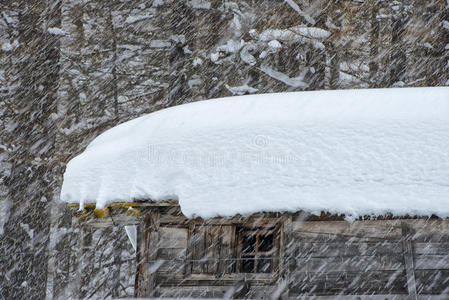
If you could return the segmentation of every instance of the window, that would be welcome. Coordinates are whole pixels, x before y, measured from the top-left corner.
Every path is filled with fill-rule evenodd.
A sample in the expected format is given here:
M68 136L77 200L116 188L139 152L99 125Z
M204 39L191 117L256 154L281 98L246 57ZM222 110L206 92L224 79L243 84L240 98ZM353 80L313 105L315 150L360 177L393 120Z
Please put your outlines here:
M269 223L272 226L248 227L249 224L254 225L254 222L243 223L226 225L216 224L192 223L189 228L187 251L186 257L188 262L186 265L186 272L187 276L208 275L218 278L236 273L255 274L272 274L278 272L279 258L279 251L280 237L278 224Z
M238 231L238 246L240 257L238 265L238 269L240 273L271 273L275 268L277 262L276 258L277 252L276 241L273 228L240 228Z

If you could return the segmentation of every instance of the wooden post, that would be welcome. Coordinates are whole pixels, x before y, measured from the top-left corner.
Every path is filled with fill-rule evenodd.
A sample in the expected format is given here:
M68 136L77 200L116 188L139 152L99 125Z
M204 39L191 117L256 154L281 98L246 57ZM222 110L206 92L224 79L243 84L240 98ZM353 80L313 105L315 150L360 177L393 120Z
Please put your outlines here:
M412 242L409 233L409 229L406 223L402 223L402 243L404 259L406 273L407 281L407 287L409 295L409 300L417 300L416 282L415 277L414 267L413 254Z
M145 215L144 222L137 227L137 270L135 284L135 297L154 297L156 293L155 276L155 270L151 270L151 266L154 264L157 257L159 238L160 216L159 210L155 209L152 209Z
M280 274L278 282L278 288L280 296L280 299L289 299L289 285L291 278L290 279L291 274L290 273L291 265L290 263L294 252L294 248L291 244L293 240L292 235L292 215L288 214L285 219L281 227L281 238L279 255L280 259L279 270Z
M194 227L195 225L193 221L190 221L189 223L188 236L187 240L186 259L187 263L184 265L186 265L185 270L185 278L189 278L191 276L192 272L193 265L190 261L192 260L193 256L193 251L194 243L193 245L194 231Z

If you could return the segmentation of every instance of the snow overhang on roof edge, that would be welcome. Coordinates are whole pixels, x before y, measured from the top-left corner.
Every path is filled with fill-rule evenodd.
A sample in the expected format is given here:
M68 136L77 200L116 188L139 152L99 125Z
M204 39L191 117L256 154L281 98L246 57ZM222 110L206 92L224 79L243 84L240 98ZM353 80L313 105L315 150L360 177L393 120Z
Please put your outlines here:
M200 216L205 218L255 213L261 211L304 211L318 215L322 211L356 217L366 215L420 215L449 217L449 97L449 87L415 88L305 92L243 96L209 100L182 105L159 111L116 126L97 137L84 152L70 161L65 172L61 200L65 202L94 203L100 209L112 202L130 202L136 199L178 199L183 213L189 217Z

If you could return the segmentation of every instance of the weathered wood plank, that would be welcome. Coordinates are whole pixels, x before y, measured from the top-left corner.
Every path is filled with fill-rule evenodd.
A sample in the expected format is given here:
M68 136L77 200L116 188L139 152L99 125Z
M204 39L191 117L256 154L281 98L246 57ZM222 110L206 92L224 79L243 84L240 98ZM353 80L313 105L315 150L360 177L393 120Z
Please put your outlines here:
M279 256L282 258L279 263L279 272L278 291L279 297L275 297L273 298L287 299L289 296L289 292L288 283L293 279L291 276L291 269L294 264L292 260L294 253L295 249L293 237L292 233L293 229L292 222L292 216L288 214L284 219L283 223L281 227L281 234Z
M190 299L194 298L211 299L222 299L227 292L233 288L232 284L231 286L211 286L191 287L187 286L177 287L161 287L161 297L175 299ZM267 286L269 287L260 287L254 288L249 290L248 295L244 298L246 299L269 300L273 298L271 296L276 287Z
M418 294L445 294L446 299L449 299L449 269L442 270L415 270L415 274Z
M155 280L155 272L157 268L155 269L153 263L157 259L157 255L159 244L160 219L160 214L159 210L153 210L149 215L149 232L147 236L149 240L149 244L148 253L147 257L149 261L147 264L147 271L146 271L148 278L148 294L144 296L149 296L151 297L156 295L156 288L157 286Z
M405 219L400 221L403 222L416 233L420 234L421 233L438 232L442 233L449 234L449 219Z
M220 258L227 259L237 256L234 252L235 248L235 226L226 225L221 227L221 247L219 255ZM227 261L221 260L219 263L218 268L217 275L222 276L225 274L229 274L234 272L235 268L235 263L231 261Z
M134 295L136 297L142 296L141 295L146 292L142 289L146 284L146 270L145 270L147 255L148 244L145 235L145 233L147 230L148 225L145 222L136 227L137 235L137 249L136 258L137 266L135 282Z
M159 249L160 248L181 248L186 249L187 247L188 229L186 228L174 227L165 227L161 226L159 231L160 231Z
M436 255L420 256L416 256L415 259L415 269L429 269L433 270L438 269L449 269L449 254L445 254L447 255Z
M413 244L414 252L414 254L418 256L421 255L445 255L449 254L449 243L419 243L419 242Z
M102 218L88 218L84 224L93 228L108 228L114 226L123 226L138 225L142 223L142 218L131 216L122 215L112 216L112 218L109 216Z
M183 216L165 215L161 215L161 224L165 225L168 224L172 225L175 224L180 224L195 223L201 225L236 225L252 227L274 227L279 223L280 217L270 216L275 214L268 214L260 213L262 214L256 214L246 217L238 216L230 218L213 218L205 220L203 219L189 219ZM280 213L276 213L276 215L280 215Z
M219 251L221 250L220 233L220 226L207 226L205 233L206 245L205 254L205 258L219 258ZM208 260L205 265L205 272L208 274L216 274L218 267L218 260Z
M445 219L418 219L414 220L403 220L404 224L405 222L409 228L412 235L411 239L415 242L422 243L449 243L449 220Z
M232 272L233 267L233 262L224 260L234 258L234 248L232 244L233 239L233 235L235 235L235 227L227 225L205 225L193 224L191 230L188 246L188 253L191 253L190 259L195 261L189 262L192 265L191 274L213 274L218 275Z
M165 260L184 261L186 258L186 249L180 248L158 248L157 260Z
M403 223L402 230L402 235L403 237L402 244L404 259L404 264L406 273L407 281L407 287L410 298L410 300L417 300L417 292L416 287L415 272L414 274L415 268L413 258L413 254L412 243L410 239L409 229L405 223Z
M189 298L208 298L212 299L223 298L223 296L230 287L222 286L211 286L207 287L200 287L202 288L194 287L162 287L159 289L160 293L160 297L166 298L168 297L172 298L177 299L184 297Z
M181 286L227 286L232 285L243 278L244 278L254 286L259 286L274 285L276 282L276 278L267 274L262 274L266 276L255 276L259 274L252 274L249 276L243 276L240 274L232 274L218 278L214 275L202 274L192 274L190 278L182 278L178 276L172 276L172 274L161 272L157 274L157 282L162 284L162 286L174 286L172 287Z
M163 214L165 215L161 215L161 221L160 221L162 225L186 225L190 223L192 221L184 216L179 216L167 215Z
M295 280L290 285L290 296L303 294L322 295L355 294L370 294L407 293L405 274L404 270L390 271L376 271L354 272L312 272L295 274Z
M391 239L401 239L401 233L400 220L375 220L373 221L369 220L367 221L355 221L351 223L344 221L318 221L296 222L292 224L294 232L323 234L340 235L350 237L372 238Z
M401 244L397 242L384 241L376 242L362 242L358 243L354 242L301 242L293 240L293 246L297 246L293 255L303 257L329 257L348 256L367 255L371 256L376 255L400 254L402 251Z
M303 272L334 271L332 272L355 271L364 271L377 270L394 271L403 268L403 259L402 255L394 254L381 256L359 256L337 257L322 257L318 258L310 257L295 257L296 265L296 269L293 273Z
M205 257L206 245L206 226L194 224L192 233L190 237L190 241L192 252L192 258L193 262L191 262L192 268L192 274L199 274L206 273L205 265L205 261L199 261Z
M135 295L137 297L151 297L155 295L155 270L153 270L153 264L157 257L159 238L159 232L160 222L159 224L160 214L157 209L149 211L145 216L145 220L141 228L138 228L138 254L137 252L138 267L136 276Z
M186 255L186 249L176 248L159 248L157 256L157 261L162 261L161 266L157 270L158 273L164 272L169 273L173 276L178 276L183 277L185 272L185 268L187 264L185 261Z

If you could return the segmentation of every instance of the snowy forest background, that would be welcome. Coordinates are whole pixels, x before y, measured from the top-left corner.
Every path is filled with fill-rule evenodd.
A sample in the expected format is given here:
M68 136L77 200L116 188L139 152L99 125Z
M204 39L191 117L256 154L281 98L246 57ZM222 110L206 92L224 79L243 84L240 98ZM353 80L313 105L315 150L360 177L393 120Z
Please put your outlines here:
M63 172L68 161L82 151L91 140L105 130L135 117L174 105L211 98L243 94L328 89L449 85L449 1L445 0L284 0L128 0L33 0L23 1L1 0L0 8L0 299L31 299L77 297L111 297L134 296L135 255L123 229L115 228L82 230L70 211L58 201Z

